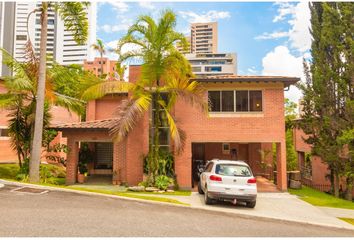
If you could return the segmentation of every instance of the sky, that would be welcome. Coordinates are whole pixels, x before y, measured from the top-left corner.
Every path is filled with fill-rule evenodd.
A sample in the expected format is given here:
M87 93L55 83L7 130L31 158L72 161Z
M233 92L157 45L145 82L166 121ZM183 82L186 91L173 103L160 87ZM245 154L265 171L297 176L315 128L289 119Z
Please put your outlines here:
M131 24L136 20L139 15L147 14L157 19L163 9L171 9L177 14L177 23L176 30L186 34L190 33L190 22L205 22L214 21L218 22L218 52L231 52L237 54L237 74L242 75L266 75L299 77L304 78L302 63L303 58L309 59L310 55L309 51L311 43L309 28L310 24L310 14L307 2L150 2L144 1L136 2L111 1L97 3L97 38L102 39L107 48L115 48L118 39L124 35ZM302 94L293 86L284 95L297 103ZM110 52L109 57L113 59L118 58Z

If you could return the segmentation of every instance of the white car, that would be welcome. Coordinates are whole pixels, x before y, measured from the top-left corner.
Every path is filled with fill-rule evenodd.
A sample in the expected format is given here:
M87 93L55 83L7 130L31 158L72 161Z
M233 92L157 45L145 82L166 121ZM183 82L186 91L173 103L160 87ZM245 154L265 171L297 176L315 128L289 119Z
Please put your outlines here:
M207 163L204 172L201 173L200 180L198 186L198 191L200 194L204 194L204 199L206 204L212 204L215 200L230 201L235 204L239 201L242 202L246 202L246 206L250 208L254 208L256 204L257 192L257 188L256 179L253 175L249 166L243 161L223 160L213 159Z

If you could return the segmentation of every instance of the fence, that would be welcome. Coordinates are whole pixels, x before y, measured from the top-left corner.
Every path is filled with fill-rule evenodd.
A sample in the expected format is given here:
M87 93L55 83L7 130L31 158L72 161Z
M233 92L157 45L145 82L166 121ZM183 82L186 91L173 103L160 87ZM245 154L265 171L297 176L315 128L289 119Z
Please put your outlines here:
M310 187L323 192L329 192L330 190L330 184L316 184L312 183L312 181L308 179L304 178L302 178L301 181L302 184L306 186Z

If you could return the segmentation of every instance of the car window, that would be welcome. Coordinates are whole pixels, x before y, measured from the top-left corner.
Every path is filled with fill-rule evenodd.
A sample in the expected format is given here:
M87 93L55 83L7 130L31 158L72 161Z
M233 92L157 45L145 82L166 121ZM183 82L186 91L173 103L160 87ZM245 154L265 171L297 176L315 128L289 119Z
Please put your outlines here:
M211 162L209 163L208 163L205 169L205 172L211 172L213 165L213 163Z
M229 176L240 176L249 177L251 176L251 172L249 168L249 167L243 165L229 164L217 164L216 166L215 173L220 175Z

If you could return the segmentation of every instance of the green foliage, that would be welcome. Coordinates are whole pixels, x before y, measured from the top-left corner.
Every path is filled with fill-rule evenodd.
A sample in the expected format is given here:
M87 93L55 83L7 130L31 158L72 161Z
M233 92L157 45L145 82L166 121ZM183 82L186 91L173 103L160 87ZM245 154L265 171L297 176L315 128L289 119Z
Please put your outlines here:
M352 164L349 156L340 156L346 141L341 141L346 132L354 128L354 110L353 106L354 94L353 82L352 78L354 74L354 40L353 22L354 4L349 2L314 2L310 4L311 16L311 34L313 39L311 48L312 60L310 66L304 61L304 66L306 78L306 83L300 83L299 86L303 93L303 113L301 117L300 126L308 136L306 142L312 145L313 154L320 156L323 161L329 166L331 183L335 196L339 196L339 176L344 174L342 169L348 169ZM353 149L353 144L349 144L349 148ZM354 179L349 179L350 183Z
M50 164L40 164L40 172L41 182L50 184L61 185L65 184L65 180L66 174L65 168ZM0 164L0 178L7 179L17 180L19 181L28 182L29 162L27 158L23 164L21 168L16 164Z
M298 168L297 161L296 153L295 148L293 144L293 133L292 129L286 131L286 148L287 166L287 170L290 171L296 170Z
M285 100L285 118L286 130L291 129L294 127L294 121L296 118L297 114L296 112L297 104L291 101L287 98Z
M53 145L49 145L47 149L47 153L46 158L51 161L54 162L62 164L64 166L66 166L66 159L57 154L58 153L62 152L64 153L68 153L69 151L69 149L67 145L65 144L57 143Z
M172 179L167 176L163 175L160 175L156 177L155 184L156 187L162 190L166 190L171 183L173 183L173 179Z
M173 177L174 175L174 157L172 153L168 151L161 149L160 148L158 159L158 164L159 162L158 169L158 175L166 175L170 177ZM144 157L144 173L147 174L149 173L149 158L153 157L152 156L152 154L150 153Z
M78 166L80 174L84 174L88 172L87 163L88 163L93 161L93 157L94 153L90 150L88 143L82 143L80 149L79 153L79 157Z

